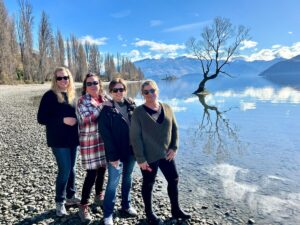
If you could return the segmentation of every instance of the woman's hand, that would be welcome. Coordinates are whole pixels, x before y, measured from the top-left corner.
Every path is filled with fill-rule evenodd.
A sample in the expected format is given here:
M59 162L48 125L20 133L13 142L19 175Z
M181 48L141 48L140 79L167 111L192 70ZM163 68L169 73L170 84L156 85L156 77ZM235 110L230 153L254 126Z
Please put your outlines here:
M144 170L151 172L152 170L148 163L146 162L142 162L144 163L140 163L138 164L141 169Z
M110 164L115 168L117 168L119 165L119 160L115 161L110 161Z
M77 123L77 119L73 117L64 117L63 120L64 124L71 126L73 126Z
M177 152L172 149L170 149L167 151L166 160L170 161L174 159L176 156Z

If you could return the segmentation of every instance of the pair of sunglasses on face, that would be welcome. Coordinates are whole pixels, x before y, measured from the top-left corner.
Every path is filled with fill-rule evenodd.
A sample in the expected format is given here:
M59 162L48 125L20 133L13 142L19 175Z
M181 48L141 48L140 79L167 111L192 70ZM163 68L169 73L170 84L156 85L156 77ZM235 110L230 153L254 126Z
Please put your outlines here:
M112 91L113 93L117 93L118 91L122 93L123 92L126 90L123 88L113 88Z
M150 89L148 90L143 90L143 94L146 95L150 94L149 93L153 94L157 91L154 89Z
M95 81L91 82L86 82L86 86L90 87L90 86L94 85L95 86L99 84L99 82L98 81Z
M58 81L65 80L69 80L69 76L64 76L62 77L56 77L57 82Z

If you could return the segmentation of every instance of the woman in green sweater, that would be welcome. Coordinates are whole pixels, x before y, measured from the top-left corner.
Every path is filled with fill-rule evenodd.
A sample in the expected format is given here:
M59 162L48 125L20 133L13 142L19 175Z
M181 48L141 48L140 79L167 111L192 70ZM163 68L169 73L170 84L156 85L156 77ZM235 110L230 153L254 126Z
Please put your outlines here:
M158 94L159 90L157 84L152 80L146 80L141 86L141 90L142 94L145 99L145 103L135 109L132 118L130 133L131 144L132 144L135 156L141 170L143 178L142 189L142 195L145 207L146 216L149 224L161 224L162 220L153 212L152 205L152 192L158 169L159 167L168 182L167 189L171 204L171 209L172 217L178 219L189 219L191 216L180 209L178 199L178 174L175 163L175 158L178 146L178 131L176 121L172 110L170 106L158 101Z

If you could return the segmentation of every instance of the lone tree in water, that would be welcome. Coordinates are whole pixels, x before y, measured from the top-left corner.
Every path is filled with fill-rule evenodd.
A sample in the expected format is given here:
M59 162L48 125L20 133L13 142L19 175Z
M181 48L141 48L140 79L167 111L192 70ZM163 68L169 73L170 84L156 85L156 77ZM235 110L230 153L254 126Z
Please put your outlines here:
M203 78L194 94L200 93L204 91L206 82L209 80L217 78L220 73L230 77L232 76L224 71L224 66L229 63L231 59L237 51L242 42L249 38L249 29L241 25L237 27L233 26L229 19L218 17L214 19L213 23L204 27L199 40L197 40L194 38L189 39L186 44L188 49L201 63L201 67L203 74Z

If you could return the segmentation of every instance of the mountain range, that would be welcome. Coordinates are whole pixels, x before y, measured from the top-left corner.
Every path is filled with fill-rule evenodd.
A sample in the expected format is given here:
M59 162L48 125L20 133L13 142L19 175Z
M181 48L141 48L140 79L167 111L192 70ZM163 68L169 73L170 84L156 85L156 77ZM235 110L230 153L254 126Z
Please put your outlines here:
M183 57L179 57L174 59L170 58L152 59L146 59L139 61L135 62L135 65L141 68L147 78L164 78L167 76L175 76L179 78L185 75L192 74L201 74L201 65L199 60L193 58ZM283 60L280 57L271 61L265 61L261 60L249 62L242 60L236 60L232 62L224 68L226 72L234 76L238 76L242 74L252 74L257 75L271 66Z
M267 79L275 83L279 83L284 85L288 85L298 87L300 87L300 55L299 55L290 59L279 62L273 65L260 73L260 76L262 76Z
M287 60L282 58L276 58L270 61L257 60L249 62L241 59L232 61L227 65L223 67L225 71L233 76L238 77L244 76L251 77L261 76L274 83L281 85L288 85L298 87L300 87L300 55ZM201 65L199 60L193 58L183 57L179 57L174 59L170 58L152 59L146 59L135 62L135 65L141 68L144 73L146 78L157 79L162 79L170 76L178 78L199 77L201 73Z

